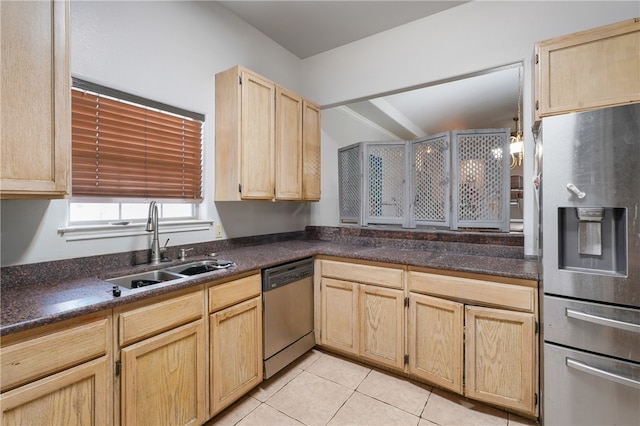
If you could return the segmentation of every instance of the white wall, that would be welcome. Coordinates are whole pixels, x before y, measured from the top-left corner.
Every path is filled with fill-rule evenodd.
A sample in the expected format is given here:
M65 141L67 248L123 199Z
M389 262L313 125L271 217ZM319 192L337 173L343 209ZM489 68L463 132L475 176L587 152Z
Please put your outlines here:
M214 74L237 64L241 64L295 91L300 91L301 60L214 2L131 1L127 2L115 1L101 2L72 0L71 5L71 71L73 76L206 115L204 138L205 199L202 208L205 217L223 225L225 238L301 230L308 224L309 207L302 203L247 202L214 203ZM143 249L149 247L149 235L69 242L58 233L58 229L67 225L67 201L1 200L1 262L4 266ZM200 231L161 235L171 239L169 245L186 244L214 240L213 232Z
M525 63L524 78L526 83L523 92L523 128L525 132L525 155L524 174L525 182L531 182L534 143L531 131L532 119L532 94L533 76L531 64L534 42L640 16L640 4L636 1L473 1L468 3L306 59L302 63L303 88L305 95L325 106L342 105L354 100L421 85L521 61ZM337 203L326 194L337 194L337 182L322 178L322 200L311 207L311 225L335 226ZM525 255L537 255L537 213L532 186L526 184L524 212ZM337 148L357 141L332 139L323 134L323 159L337 156ZM335 174L334 165L324 161L322 174Z

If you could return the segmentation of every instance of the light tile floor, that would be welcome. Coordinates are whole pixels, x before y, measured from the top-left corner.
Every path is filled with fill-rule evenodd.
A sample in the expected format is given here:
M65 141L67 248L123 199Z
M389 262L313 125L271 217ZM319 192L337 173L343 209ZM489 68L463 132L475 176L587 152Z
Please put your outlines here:
M411 425L418 426L441 425L500 425L505 426L534 425L534 422L494 408L468 400L454 394L424 385L323 352L314 349L272 378L264 382L249 394L208 422L205 426L294 425Z

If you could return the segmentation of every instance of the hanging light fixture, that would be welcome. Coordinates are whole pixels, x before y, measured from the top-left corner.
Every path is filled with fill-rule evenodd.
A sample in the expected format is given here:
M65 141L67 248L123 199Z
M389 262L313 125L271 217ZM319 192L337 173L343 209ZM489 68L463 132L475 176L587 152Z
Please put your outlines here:
M514 136L511 136L510 144L511 164L512 169L522 164L524 145L524 141L520 123L521 121L521 108L522 86L522 80L521 75L522 67L519 67L518 72L518 86L517 109L517 117L513 118L516 123L516 132Z

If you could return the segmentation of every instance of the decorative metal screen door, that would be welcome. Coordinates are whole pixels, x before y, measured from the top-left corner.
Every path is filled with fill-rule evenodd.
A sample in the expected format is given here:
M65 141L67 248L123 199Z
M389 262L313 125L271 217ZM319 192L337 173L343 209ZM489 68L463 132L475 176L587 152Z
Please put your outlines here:
M413 174L412 184L412 192L414 203L414 225L449 227L450 221L450 132L445 132L416 140L412 144Z
M454 209L451 228L455 230L461 227L472 228L494 228L505 232L509 232L509 192L510 186L509 129L476 129L476 130L452 131L452 169L453 173L452 200Z
M339 196L339 205L340 219L341 223L355 223L360 224L362 214L361 210L362 188L362 171L361 144L358 143L338 150Z
M407 195L406 179L407 161L407 145L403 140L394 142L364 142L364 192L366 203L364 207L364 218L365 224L405 224L406 218L405 214Z

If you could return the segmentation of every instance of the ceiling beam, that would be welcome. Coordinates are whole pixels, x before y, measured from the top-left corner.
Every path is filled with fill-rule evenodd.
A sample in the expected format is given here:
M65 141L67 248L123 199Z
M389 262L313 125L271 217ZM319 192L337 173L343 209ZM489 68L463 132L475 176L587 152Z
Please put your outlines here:
M395 133L371 120L358 112L347 106L340 106L334 108L349 116L353 119L359 121L365 125L372 128L381 133L387 135L390 139L395 140L403 140L403 138Z
M413 134L418 138L428 136L422 129L394 107L383 98L377 98L368 101L390 118L409 132Z

